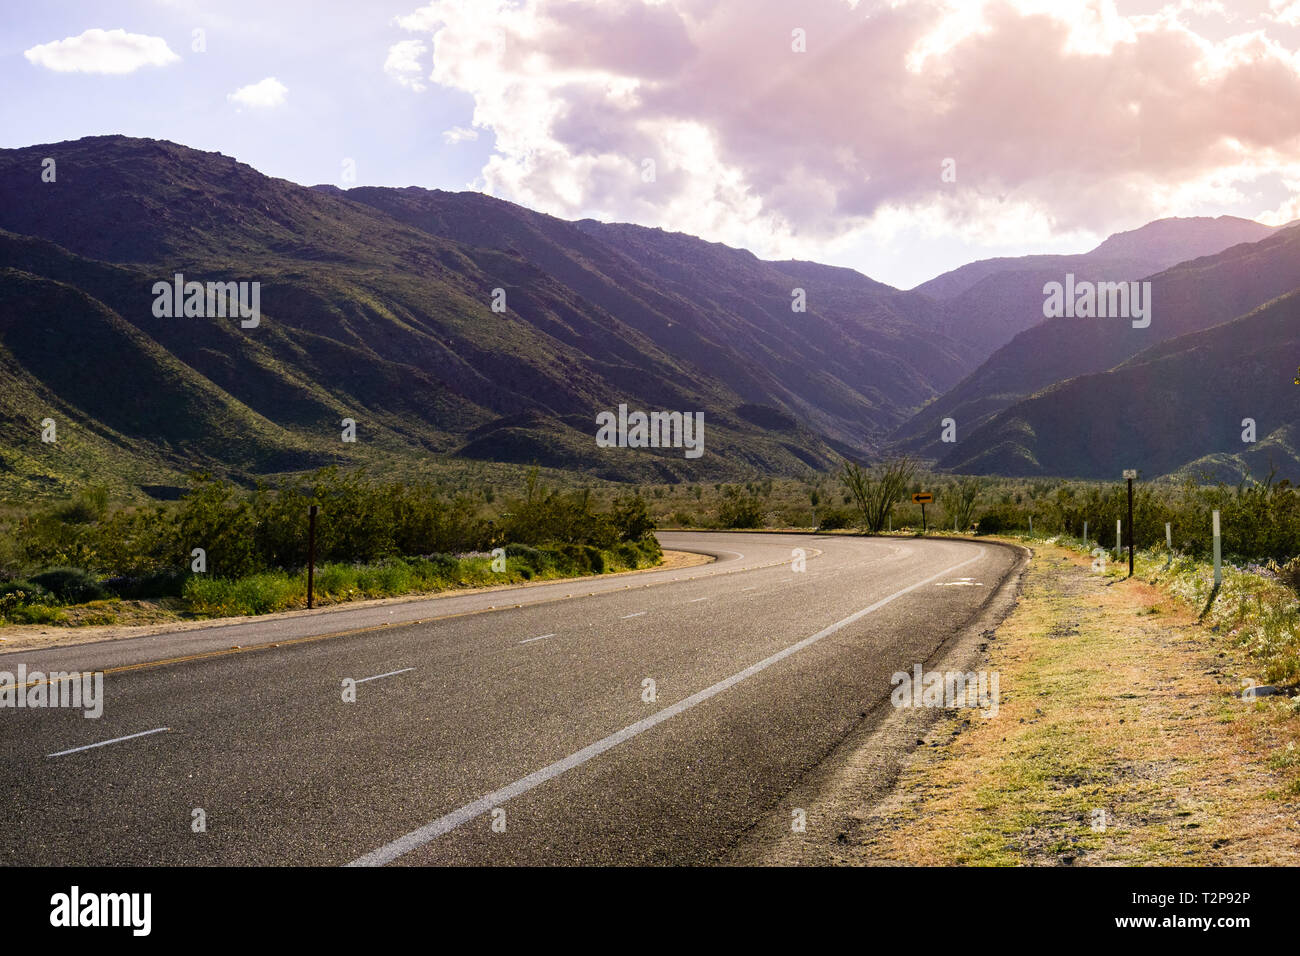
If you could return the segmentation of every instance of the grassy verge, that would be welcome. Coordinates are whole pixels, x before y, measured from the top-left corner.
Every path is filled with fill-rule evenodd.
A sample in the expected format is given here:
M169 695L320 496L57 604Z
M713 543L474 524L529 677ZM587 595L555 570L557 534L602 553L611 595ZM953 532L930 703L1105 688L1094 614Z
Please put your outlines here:
M846 854L851 862L966 865L1066 864L1295 864L1299 862L1300 718L1287 693L1242 699L1243 680L1289 680L1295 676L1295 595L1279 584L1231 570L1212 608L1200 617L1210 590L1208 567L1144 554L1133 579L1112 563L1101 573L1081 548L1037 540L1020 602L990 643L988 668L999 672L1002 695L998 716L987 720L957 711L939 721L911 757L891 795L871 811L860 841Z
M574 544L552 548L512 545L505 549L504 570L495 570L492 554L448 555L393 559L365 564L326 563L316 569L314 585L315 603L320 606L370 599L633 570L656 566L663 556L655 539L649 538L636 544L624 543L608 550ZM0 619L10 623L91 626L121 623L143 623L159 613L196 618L257 615L306 607L306 572L269 571L231 579L194 574L184 580L179 597L152 602L109 599L65 605L21 603L0 604Z

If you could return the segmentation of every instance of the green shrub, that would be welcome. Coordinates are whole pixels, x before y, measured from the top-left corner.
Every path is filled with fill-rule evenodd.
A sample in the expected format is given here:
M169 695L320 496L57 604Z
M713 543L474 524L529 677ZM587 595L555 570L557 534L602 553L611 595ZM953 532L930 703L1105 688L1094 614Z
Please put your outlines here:
M31 580L64 603L80 603L105 597L108 593L95 576L82 568L74 567L58 567L33 575Z
M856 514L851 510L846 508L826 507L816 513L817 530L826 531L852 528L857 520Z
M758 497L739 488L728 486L724 492L724 500L719 510L718 523L722 528L753 529L764 527L765 513L762 501Z
M182 595L185 581L191 575L188 570L174 568L132 576L124 576L107 579L102 583L107 590L118 597L126 599L148 599L168 597L178 597Z
M48 603L52 596L45 588L33 582L24 580L14 580L0 583L0 597L15 596L18 604L29 604Z
M18 602L15 595L11 594L0 597L0 618L10 623L17 624L56 624L65 616L61 610L40 604L29 604Z
M291 576L282 572L265 572L234 580L195 575L189 578L184 585L183 597L192 612L206 616L256 615L283 610L305 603L305 577Z

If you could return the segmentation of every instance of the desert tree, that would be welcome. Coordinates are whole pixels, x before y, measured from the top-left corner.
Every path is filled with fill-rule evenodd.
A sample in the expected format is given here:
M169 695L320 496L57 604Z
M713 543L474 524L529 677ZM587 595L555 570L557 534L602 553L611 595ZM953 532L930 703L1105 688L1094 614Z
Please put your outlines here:
M862 526L872 533L879 533L886 525L895 504L903 500L917 469L916 462L906 455L882 460L868 469L846 459L841 475L841 479L861 514Z
M949 514L956 519L957 527L961 529L969 528L973 521L975 509L980 495L987 484L983 478L971 476L962 478L952 483L943 493L944 504Z

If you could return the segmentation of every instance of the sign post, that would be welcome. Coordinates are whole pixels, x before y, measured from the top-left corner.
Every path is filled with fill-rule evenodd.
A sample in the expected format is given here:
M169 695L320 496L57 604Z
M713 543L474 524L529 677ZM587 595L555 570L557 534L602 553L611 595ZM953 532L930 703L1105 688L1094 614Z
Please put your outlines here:
M914 493L912 496L912 501L921 505L923 521L923 528L922 535L926 534L927 522L925 508L926 503L933 502L934 498L932 493Z
M1123 477L1127 480L1128 500L1128 540L1129 562L1129 577L1133 576L1134 572L1133 509L1133 482L1137 475L1136 469L1127 469L1123 471Z

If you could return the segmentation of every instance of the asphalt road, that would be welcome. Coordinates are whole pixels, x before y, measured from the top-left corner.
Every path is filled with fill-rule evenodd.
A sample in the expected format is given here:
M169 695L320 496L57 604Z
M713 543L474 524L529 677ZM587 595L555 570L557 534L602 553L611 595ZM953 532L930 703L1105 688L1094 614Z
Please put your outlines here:
M719 562L699 567L299 616L279 623L228 626L141 639L0 655L0 669L104 669L105 708L99 720L65 709L0 709L0 864L310 864L698 864L718 859L851 731L887 712L892 673L924 662L969 621L1017 561L1010 549L964 541L674 532L660 535L666 547L717 553ZM792 570L794 548L807 551L806 571ZM343 681L355 681L355 702L344 702ZM195 810L202 810L206 831L194 832ZM187 658L155 667L148 660Z

